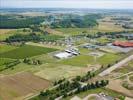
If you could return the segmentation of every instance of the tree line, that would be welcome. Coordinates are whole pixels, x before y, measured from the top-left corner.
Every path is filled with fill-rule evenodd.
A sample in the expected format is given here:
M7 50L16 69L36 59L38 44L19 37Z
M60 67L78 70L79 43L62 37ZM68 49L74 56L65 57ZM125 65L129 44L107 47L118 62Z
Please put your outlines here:
M23 60L23 64L24 63L31 65L41 65L43 63L39 60L34 59L24 58Z
M29 33L31 34L17 34L10 36L7 38L6 38L5 42L11 43L12 42L24 42L33 41L38 42L43 41L56 42L56 40L63 38L62 36L54 35L47 35L43 34L39 35L41 34Z
M64 83L59 85L55 90L46 90L45 92L41 91L39 97L40 98L46 99L49 100L55 100L53 99L60 97L61 95L64 99L65 98L69 96L73 96L72 95L76 94L89 90L98 88L105 87L107 84L108 86L109 81L107 80L102 80L94 82L90 83L86 84L88 85L83 86L77 81L72 82L72 83L68 81L64 82Z
M48 88L46 91L41 91L39 96L35 97L35 98L39 98L39 100L44 100L42 99L50 100L54 100L56 98L61 97L66 98L67 96L71 96L71 95L79 93L85 91L92 89L100 88L105 86L110 82L107 80L103 80L97 81L90 83L89 83L86 85L82 85L82 82L86 82L87 81L93 77L95 76L95 72L92 72L88 71L85 75L81 76L78 76L74 78L70 81L71 80L67 80L64 78L54 82L54 88L49 90ZM33 99L34 100L34 97Z
M26 28L31 26L29 25L39 24L44 21L44 18L42 17L31 17L17 18L17 16L14 17L6 15L0 15L0 28L14 29L15 28Z
M2 71L10 68L13 69L15 68L13 67L17 65L22 62L18 59L17 60L9 62L4 63L5 67L2 69L0 69L0 71Z

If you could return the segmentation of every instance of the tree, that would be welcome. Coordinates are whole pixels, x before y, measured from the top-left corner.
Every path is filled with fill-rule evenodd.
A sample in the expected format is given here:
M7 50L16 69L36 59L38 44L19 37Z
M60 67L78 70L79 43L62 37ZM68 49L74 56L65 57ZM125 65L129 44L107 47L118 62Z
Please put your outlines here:
M63 96L63 98L66 98L67 97L67 93L66 92Z
M99 81L96 81L95 84L96 87L100 87Z
M41 96L45 96L45 94L42 90L40 93Z
M103 80L101 80L101 86L105 86L106 84L107 83Z
M108 68L111 67L111 64L108 64L107 66Z
M81 80L81 76L76 76L75 80L80 81Z
M95 88L95 84L93 83L92 82L90 86L92 90L93 89Z
M43 63L39 60L37 60L37 63L40 65Z

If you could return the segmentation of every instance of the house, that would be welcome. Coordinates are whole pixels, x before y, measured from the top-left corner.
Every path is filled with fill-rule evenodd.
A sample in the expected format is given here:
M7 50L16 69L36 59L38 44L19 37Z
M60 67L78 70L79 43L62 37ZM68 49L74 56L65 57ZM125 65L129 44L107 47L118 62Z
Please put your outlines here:
M112 44L115 46L119 46L124 48L129 47L133 47L133 42L124 42L116 41Z

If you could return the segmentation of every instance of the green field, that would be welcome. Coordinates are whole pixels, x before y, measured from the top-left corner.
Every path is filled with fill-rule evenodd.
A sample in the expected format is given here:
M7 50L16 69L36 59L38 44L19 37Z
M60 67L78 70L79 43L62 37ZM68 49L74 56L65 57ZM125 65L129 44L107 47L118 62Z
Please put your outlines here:
M44 54L55 51L56 50L58 49L48 48L41 47L37 46L25 45L23 46L18 48L7 52L5 53L0 54L1 57L4 58L9 58L18 59L22 59L28 57L30 57L38 55Z
M104 37L96 39L99 43L108 43L109 42L108 38L102 38Z
M5 44L0 44L0 54L5 52L9 52L8 51L16 49L18 47L14 46Z
M14 59L6 58L0 58L0 66L6 63L14 61Z
M86 67L88 63L89 64L95 63L94 62L94 58L90 56L86 55L80 55L75 57L67 59L61 61L60 63L67 65L78 66Z
M97 63L98 62L103 65L111 64L114 63L122 57L122 55L120 55L108 53L109 54L106 54L103 56L97 59Z
M89 64L98 64L105 65L113 63L115 63L115 61L117 61L121 56L113 54L105 54L105 55L98 58L97 57L96 63L93 56L85 55L81 55L67 59L60 61L61 64L69 65L78 66L86 67L88 63Z

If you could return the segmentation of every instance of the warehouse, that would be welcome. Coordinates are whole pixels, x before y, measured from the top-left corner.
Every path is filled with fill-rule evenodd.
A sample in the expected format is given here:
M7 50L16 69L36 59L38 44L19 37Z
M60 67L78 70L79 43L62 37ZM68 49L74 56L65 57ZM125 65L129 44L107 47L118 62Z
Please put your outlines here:
M70 53L65 52L61 52L59 53L54 55L54 57L61 59L65 59L66 58L74 56Z

